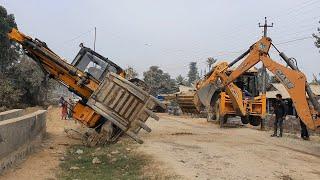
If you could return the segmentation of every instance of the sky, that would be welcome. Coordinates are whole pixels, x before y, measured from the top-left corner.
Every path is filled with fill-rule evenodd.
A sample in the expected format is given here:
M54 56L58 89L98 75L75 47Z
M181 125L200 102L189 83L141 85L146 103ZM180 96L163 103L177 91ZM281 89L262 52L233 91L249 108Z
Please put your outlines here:
M268 23L273 23L273 27L268 29L268 35L281 51L285 52L287 56L296 58L300 69L306 74L310 81L312 77L312 73L320 73L320 56L319 49L315 48L312 33L316 33L319 26L320 14L320 0L271 0L267 1L247 0L147 0L26 0L0 0L0 5L4 6L8 12L14 14L20 31L27 35L44 41L57 54L71 62L79 50L79 45L82 41L86 46L93 48L94 36L94 26L97 30L96 51L124 68L131 66L138 71L140 77L151 65L157 65L164 71L169 73L173 78L179 75L187 76L189 62L194 61L198 64L199 72L203 74L208 69L205 62L208 57L213 57L221 61L231 61L246 50L262 36L262 28L258 28L258 23L264 23L264 17L268 18ZM271 53L271 57L278 62L284 63L276 53Z

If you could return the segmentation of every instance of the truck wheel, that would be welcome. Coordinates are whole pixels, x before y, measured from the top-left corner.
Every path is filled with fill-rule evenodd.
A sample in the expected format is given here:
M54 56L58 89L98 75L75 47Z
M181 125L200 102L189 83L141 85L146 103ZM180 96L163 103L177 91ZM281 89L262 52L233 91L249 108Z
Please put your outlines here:
M249 120L251 125L254 126L259 126L261 123L261 117L257 116L249 116Z
M242 116L241 119L242 124L248 124L249 122L249 117L247 116Z

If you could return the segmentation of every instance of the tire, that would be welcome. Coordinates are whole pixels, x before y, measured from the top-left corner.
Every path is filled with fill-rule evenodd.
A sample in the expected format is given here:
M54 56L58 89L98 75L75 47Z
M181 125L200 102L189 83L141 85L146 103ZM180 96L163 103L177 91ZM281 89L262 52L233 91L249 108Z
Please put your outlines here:
M247 116L242 116L241 119L242 124L247 124L251 121L249 121L249 117Z
M261 119L262 121L261 117L257 116L249 116L249 119L250 125L255 126L259 126L261 123Z

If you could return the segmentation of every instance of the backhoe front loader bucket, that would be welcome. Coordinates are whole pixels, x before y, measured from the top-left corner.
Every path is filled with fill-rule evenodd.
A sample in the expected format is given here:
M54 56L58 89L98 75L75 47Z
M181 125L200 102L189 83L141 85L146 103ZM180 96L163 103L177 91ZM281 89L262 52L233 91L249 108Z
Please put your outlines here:
M218 85L218 82L214 82L206 85L196 91L196 96L197 94L198 98L203 105L208 108L209 108L211 104L211 100L213 96L219 92L220 92L220 89Z

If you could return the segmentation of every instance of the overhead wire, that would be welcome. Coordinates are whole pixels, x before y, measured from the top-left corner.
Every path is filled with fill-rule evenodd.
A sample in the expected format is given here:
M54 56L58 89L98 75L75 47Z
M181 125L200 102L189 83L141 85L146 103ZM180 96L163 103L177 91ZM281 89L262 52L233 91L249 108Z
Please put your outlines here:
M291 43L298 41L300 41L308 39L312 39L314 37L310 36L305 36L307 37L302 37L298 38L285 41L280 42L273 45L281 45Z
M310 4L308 3L312 3L313 4L314 2L318 2L318 0L308 0L310 1L305 1L301 3L297 4L290 8L286 9L284 9L279 13L275 15L270 17L271 20L277 20L274 18L280 19L289 15L294 12L298 9L302 9L309 6Z

